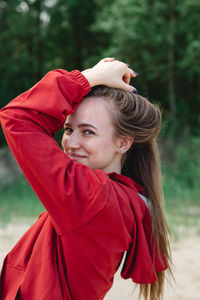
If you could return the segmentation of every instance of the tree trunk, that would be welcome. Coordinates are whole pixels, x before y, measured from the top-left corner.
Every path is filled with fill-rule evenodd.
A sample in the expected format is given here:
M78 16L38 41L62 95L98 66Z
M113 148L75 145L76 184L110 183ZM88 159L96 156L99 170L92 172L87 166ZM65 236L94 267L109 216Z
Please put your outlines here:
M168 42L169 40L168 46L169 44L168 51L168 92L170 109L171 117L172 128L173 130L172 134L173 136L176 132L177 127L176 106L175 83L174 75L175 63L175 18L174 14L175 6L174 0L169 0L169 33Z

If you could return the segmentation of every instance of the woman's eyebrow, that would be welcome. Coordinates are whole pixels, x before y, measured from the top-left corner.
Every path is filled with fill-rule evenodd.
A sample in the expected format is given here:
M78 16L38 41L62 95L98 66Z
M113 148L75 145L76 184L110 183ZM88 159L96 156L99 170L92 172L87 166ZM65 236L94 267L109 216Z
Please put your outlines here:
M90 124L86 123L83 123L78 125L79 128L86 127L91 127L95 129L96 130L98 129L94 126Z
M78 125L79 128L86 127L90 127L95 129L96 130L98 129L94 126L90 124L86 123L82 123ZM71 126L71 124L67 122L63 125L66 126L72 127Z
M71 127L71 124L66 122L65 121L64 126L68 126Z

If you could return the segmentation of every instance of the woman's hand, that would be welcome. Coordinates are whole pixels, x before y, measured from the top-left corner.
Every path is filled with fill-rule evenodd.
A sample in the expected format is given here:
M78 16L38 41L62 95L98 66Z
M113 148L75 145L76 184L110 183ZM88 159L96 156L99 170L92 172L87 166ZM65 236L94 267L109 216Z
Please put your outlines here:
M109 87L118 88L131 92L137 91L133 86L129 85L131 78L132 77L136 77L136 75L134 71L129 68L127 64L120 61L116 60L113 58L104 58L92 68L84 71L81 73L85 76L89 83L91 87L98 85L104 85Z

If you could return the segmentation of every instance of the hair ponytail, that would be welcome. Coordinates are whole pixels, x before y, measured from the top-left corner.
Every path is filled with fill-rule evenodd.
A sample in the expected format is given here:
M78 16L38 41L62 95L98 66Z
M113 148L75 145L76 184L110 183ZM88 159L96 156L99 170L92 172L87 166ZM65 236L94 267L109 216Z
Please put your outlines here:
M130 149L122 157L122 174L131 178L144 187L144 194L148 200L150 213L152 222L152 236L156 243L158 250L158 255L162 252L166 259L170 271L171 256L169 240L169 231L165 220L164 211L164 204L162 190L162 186L160 166L160 158L156 139L161 127L161 114L159 109L145 98L135 94L118 89L114 89L102 86L94 87L88 96L98 97L102 97L109 102L111 106L110 110L117 136L133 136L134 140ZM157 275L159 280L153 284L144 284L140 285L140 293L145 299L156 300L162 299L164 283L164 272L159 272Z
M152 141L140 144L134 143L127 153L126 159L123 165L122 170L122 174L131 178L132 178L144 188L144 193L150 203L149 208L152 216L157 208L157 203L159 203L159 206L162 206L162 188L160 166L159 153L155 137Z
M159 153L157 145L156 139L151 140L153 141L147 143L141 144L133 144L127 155L127 157L122 169L122 174L129 177L134 179L139 184L144 187L144 193L148 201L148 205L151 217L152 223L152 234L157 246L158 250L158 254L163 253L169 265L170 259L170 250L168 236L169 231L163 214L164 206L164 202L162 198L162 188L160 166ZM158 282L151 284L140 285L140 294L144 296L145 299L155 300L160 299L163 294L164 282L164 272L157 272Z

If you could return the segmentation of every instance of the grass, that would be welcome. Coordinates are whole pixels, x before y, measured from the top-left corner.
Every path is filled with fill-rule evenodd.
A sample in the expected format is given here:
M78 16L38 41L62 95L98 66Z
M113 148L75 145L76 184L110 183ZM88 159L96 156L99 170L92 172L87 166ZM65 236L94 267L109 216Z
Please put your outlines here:
M188 189L190 188L185 187L180 190L180 186L178 187L176 186L177 191L172 196L170 191L168 182L164 187L165 193L165 198L167 217L167 222L173 237L177 239L180 235L189 233L189 229L193 228L198 235L200 232L198 229L200 224L200 205L199 201L200 195L200 189L196 188L193 190Z
M178 236L180 231L188 233L191 228L195 229L196 233L200 233L199 227L200 223L200 172L200 137L193 137L185 134L181 137L177 137L173 144L168 143L166 139L162 162L163 172L163 183L166 206L168 224L171 231L176 238Z
M31 188L27 181L24 178L19 180L12 184L6 186L0 187L0 208L1 206L0 213L0 218L1 222L10 222L14 218L33 218L39 215L45 209Z
M197 234L200 234L199 226L200 224L200 187L197 183L193 182L193 184L189 183L185 180L180 179L180 176L174 176L172 173L165 170L163 178L163 185L165 200L166 209L167 215L167 219L168 225L173 236L173 237L178 238L180 234L185 233L185 234L189 233L189 229L193 228Z

